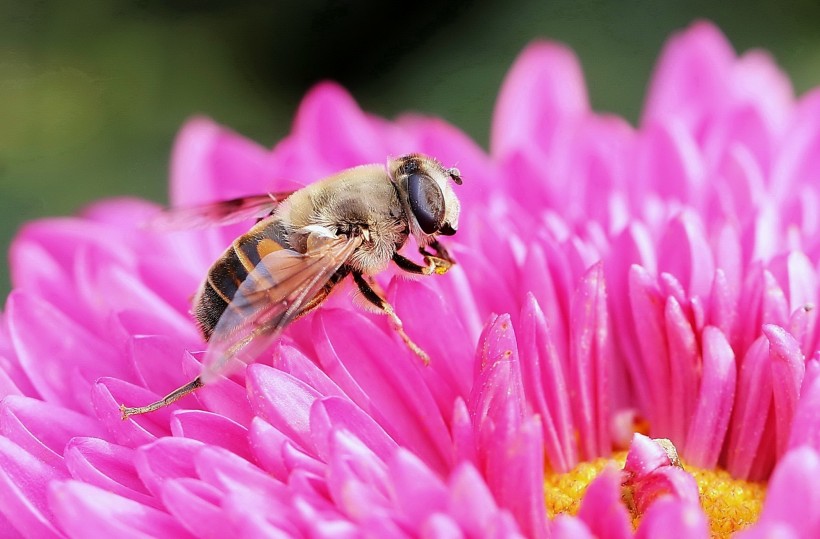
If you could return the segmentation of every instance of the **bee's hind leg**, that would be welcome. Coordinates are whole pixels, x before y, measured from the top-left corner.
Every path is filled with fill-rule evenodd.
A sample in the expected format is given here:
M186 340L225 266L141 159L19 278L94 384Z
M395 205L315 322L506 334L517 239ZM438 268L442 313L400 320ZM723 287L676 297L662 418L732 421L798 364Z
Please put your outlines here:
M133 415L137 415L152 412L169 405L183 397L195 391L203 385L202 381L200 377L196 377L195 379L171 392L163 398L155 402L148 405L137 407L127 407L123 404L120 405L120 411L124 420Z
M357 272L353 272L353 277L355 282L363 296L366 299L389 317L393 328L408 348L421 359L425 366L429 365L430 361L429 355L414 342L409 337L404 331L403 324L390 303L381 296L361 273ZM374 281L373 286L377 285Z

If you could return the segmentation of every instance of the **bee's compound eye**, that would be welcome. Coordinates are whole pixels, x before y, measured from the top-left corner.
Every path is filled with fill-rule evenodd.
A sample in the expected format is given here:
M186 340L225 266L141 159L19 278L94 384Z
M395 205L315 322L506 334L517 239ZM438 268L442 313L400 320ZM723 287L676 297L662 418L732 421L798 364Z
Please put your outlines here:
M423 233L430 234L437 232L441 226L445 215L444 196L436 182L422 174L414 173L408 177L408 194L411 209Z

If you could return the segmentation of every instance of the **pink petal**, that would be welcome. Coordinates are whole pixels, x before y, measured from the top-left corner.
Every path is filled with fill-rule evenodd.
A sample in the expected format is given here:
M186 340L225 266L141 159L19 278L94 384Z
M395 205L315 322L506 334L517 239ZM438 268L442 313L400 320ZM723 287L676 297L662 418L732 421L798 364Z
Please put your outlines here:
M35 457L56 468L63 468L63 450L70 439L75 436L85 435L103 437L103 432L95 421L88 417L58 406L25 397L9 396L0 403L0 432L11 441L27 451Z
M605 469L588 487L581 502L578 518L585 523L593 535L602 539L627 539L632 537L631 522L628 512L621 502L621 477L618 471L611 467Z
M194 461L197 454L204 445L199 441L182 438L169 438L161 438L151 444L140 447L135 454L135 466L141 480L151 493L159 497L164 483L168 480L183 477L196 477L196 473Z
M727 469L733 476L744 479L750 478L753 463L765 455L759 450L769 415L769 411L772 401L772 370L769 355L769 344L765 337L761 335L746 353L740 366L737 395L733 412L727 455Z
M659 436L666 436L678 443L683 443L695 409L699 384L698 375L700 368L700 360L696 335L680 304L672 297L668 297L666 303L664 315L665 327L669 349L670 373L670 386L669 391L670 411L668 431L664 429L665 425L652 426L653 432Z
M420 527L419 533L419 537L423 539L461 539L465 537L463 533L455 522L448 516L442 513L436 513L424 520Z
M62 529L72 538L101 537L114 537L126 539L163 538L194 538L168 514L123 497L77 481L71 480L52 484L49 495L49 502Z
M332 432L338 429L342 429L349 432L360 440L383 461L387 461L390 456L394 454L399 445L368 415L349 400L337 397L326 397L314 402L310 412L310 425L313 442L319 456L324 460L329 460L329 445Z
M416 525L422 524L427 516L436 512L445 510L447 499L447 490L440 478L436 475L409 451L399 448L388 462L388 472L395 487L393 494L395 506L405 520Z
M688 461L697 466L708 468L716 466L721 450L731 414L736 388L736 368L734 354L725 337L717 328L709 326L704 329L702 337L703 359L703 370L697 408L692 419L687 437L685 456Z
M763 325L763 333L769 341L772 375L772 381L777 455L781 456L785 452L788 442L805 372L805 361L798 344L791 335L781 328L773 325Z
M73 478L85 483L96 486L104 490L138 502L144 505L159 508L159 500L150 495L138 475L134 466L134 450L113 444L97 438L73 438L65 448L65 466Z
M272 178L267 163L267 151L248 139L244 138L204 117L190 119L178 133L173 149L171 173L171 200L174 206L189 206L254 194L258 194L268 190L277 191L282 189L272 189Z
M715 267L713 258L700 221L694 214L686 212L672 221L666 231L659 247L659 251L667 254L660 259L659 270L673 274L684 286L685 291L689 297L707 297L711 290Z
M803 445L811 446L815 451L820 451L820 424L817 420L817 410L820 410L820 362L813 360L806 365L806 372L794 416L788 448L793 449Z
M711 537L708 522L704 513L696 504L687 503L671 498L660 498L651 505L643 516L636 535L636 539L647 539L664 536L672 531L678 536L694 539Z
M491 148L492 155L500 157L518 148L525 147L534 141L545 148L550 148L563 123L587 112L589 107L582 73L576 58L570 50L560 45L546 42L535 42L528 46L520 55L506 77L497 101L493 117Z
M574 294L571 305L571 322L574 329L571 333L570 350L572 362L569 372L570 398L575 414L575 426L578 430L580 438L581 458L590 459L608 455L611 447L609 428L609 387L607 359L611 357L611 344L608 334L608 321L606 305L606 295L602 265L599 263L589 269Z
M701 119L704 109L709 110L717 97L721 97L728 85L727 79L731 64L734 60L734 52L726 39L715 26L707 22L699 21L667 41L653 76L641 121L642 125L668 120L669 116L683 117L693 124L693 130L698 127L697 121Z
M18 531L25 532L27 537L38 538L52 538L61 536L53 520L52 510L46 500L48 486L52 481L64 479L67 475L59 468L55 468L36 458L5 438L0 437L0 498L3 502L0 506L0 511L4 516Z
M759 521L761 525L768 524L781 523L791 528L797 537L817 537L820 532L820 491L816 479L820 473L820 458L814 450L804 447L790 451L781 459L770 480L766 497Z
M558 515L550 524L549 528L552 539L593 539L596 537L580 519L563 515Z
M449 491L448 507L447 514L452 515L469 537L480 537L489 529L494 517L499 511L487 485L478 471L470 464L464 463L455 468L448 481Z
M226 417L222 415L198 410L179 410L172 415L170 425L172 434L177 437L182 437L202 442L211 445L222 447L248 460L253 460L248 444L248 429Z
M219 490L198 480L182 478L169 480L162 486L162 499L169 512L196 538L217 539L234 536L237 532L221 506L222 494Z
M152 442L155 438L171 434L168 426L171 410L167 408L162 408L154 412L132 417L124 421L119 406L124 403L131 405L140 405L152 402L158 398L155 394L116 378L99 378L93 388L92 402L97 417L116 443L129 447L136 447Z

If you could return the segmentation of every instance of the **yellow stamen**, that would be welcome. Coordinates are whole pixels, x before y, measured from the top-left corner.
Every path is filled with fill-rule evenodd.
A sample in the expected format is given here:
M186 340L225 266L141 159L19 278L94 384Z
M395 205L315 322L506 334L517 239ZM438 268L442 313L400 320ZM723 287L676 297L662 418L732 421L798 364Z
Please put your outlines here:
M684 469L693 476L698 486L701 504L710 524L712 538L728 538L731 534L743 529L757 521L765 495L766 485L733 478L724 470L706 470L691 466L683 462ZM568 473L548 475L545 480L545 492L547 515L552 518L559 514L577 515L581 500L588 486L609 463L622 468L626 458L626 452L619 452L609 458L601 458L582 463ZM633 515L633 525L636 529L640 522L641 515Z

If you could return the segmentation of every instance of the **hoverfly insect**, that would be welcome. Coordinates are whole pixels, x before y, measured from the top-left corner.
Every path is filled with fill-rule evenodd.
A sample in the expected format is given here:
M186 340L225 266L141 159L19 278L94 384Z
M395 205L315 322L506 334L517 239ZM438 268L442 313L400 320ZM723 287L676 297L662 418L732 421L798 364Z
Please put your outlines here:
M392 260L402 271L421 275L444 274L455 262L436 237L456 234L461 206L449 182L463 183L457 168L444 168L436 159L420 154L411 154L387 161L387 165L371 164L348 169L291 193L269 194L242 198L199 207L171 211L159 219L169 223L225 225L253 217L261 218L249 231L236 239L210 268L194 299L193 314L207 342L202 374L151 405L133 407L120 406L123 419L162 408L191 393L238 362L250 363L278 337L289 323L318 307L341 281L350 275L364 299L385 315L406 346L427 365L431 358L404 332L402 322L372 277L386 268ZM415 239L424 262L420 265L399 253L411 234Z

